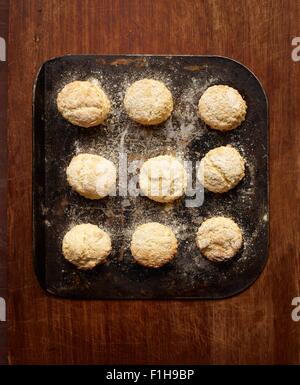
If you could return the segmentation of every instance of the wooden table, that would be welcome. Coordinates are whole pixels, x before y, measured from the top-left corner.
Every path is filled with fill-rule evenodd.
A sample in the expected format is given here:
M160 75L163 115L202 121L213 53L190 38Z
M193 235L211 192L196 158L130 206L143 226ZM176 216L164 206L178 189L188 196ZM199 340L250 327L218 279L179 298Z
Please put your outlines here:
M7 116L7 63L5 56L6 51L5 43L7 39L8 25L7 21L8 17L8 3L5 1L0 1L0 35L1 39L0 56L0 123L1 121L0 130L0 365L7 362L7 322L3 322L2 313L4 309L2 309L3 303L7 296L7 268L6 264L7 246L7 218L6 214L7 198L7 144L6 146L7 128L6 124Z
M300 3L293 1L248 1L130 0L108 1L11 0L9 8L9 88L8 103L9 113L8 136L8 271L9 363L23 363L77 363L106 364L126 363L153 364L246 363L251 364L300 363L300 323L291 320L292 298L300 295L299 224L299 206L300 84L300 63L291 60L292 38L300 34ZM243 293L230 299L215 301L70 301L47 296L40 288L32 270L31 201L31 173L32 151L31 104L33 79L41 63L51 57L69 53L96 53L213 54L231 57L245 64L260 78L268 95L270 108L270 257L264 272L253 286Z

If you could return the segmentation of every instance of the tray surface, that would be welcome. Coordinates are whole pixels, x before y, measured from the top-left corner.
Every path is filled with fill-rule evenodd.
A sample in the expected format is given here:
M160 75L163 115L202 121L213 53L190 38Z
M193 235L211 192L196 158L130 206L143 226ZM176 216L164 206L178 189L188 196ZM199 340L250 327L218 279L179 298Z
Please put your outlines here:
M34 86L33 115L33 251L35 270L42 287L48 292L62 297L100 299L159 298L223 298L236 294L249 286L258 277L266 262L268 250L268 121L266 96L256 77L244 66L230 59L214 56L140 56L136 55L109 56L83 55L54 58L44 63L39 72ZM83 152L99 154L111 160L118 166L121 154L127 154L127 161L143 161L151 157L163 154L177 155L187 161L199 161L209 149L230 144L238 149L246 160L246 176L237 187L227 193L219 195L205 191L203 204L199 207L186 207L185 197L168 205L160 204L141 196L116 196L94 201L87 200L71 190L66 180L65 169L74 155ZM56 106L56 96L63 86L72 80L86 80L93 78L98 79L112 102L112 113L104 126L86 129L69 124L59 113ZM133 81L148 77L161 80L171 89L174 100L174 110L170 119L157 127L145 128L128 119L123 107L123 100L126 89ZM65 260L61 252L61 243L64 235L73 225L81 223L93 223L108 231L112 236L113 250L106 264L98 266L90 271L80 271ZM197 116L198 100L206 88L215 84L226 84L237 89L247 102L248 108L246 119L238 129L223 133L208 128ZM129 248L132 233L137 225L151 221L157 221L172 227L179 242L178 252L172 262L157 270L145 268L134 263ZM244 246L237 256L225 263L213 263L202 257L195 243L195 234L202 220L213 215L222 215L230 217L240 225L244 234ZM129 178L137 174L134 168Z

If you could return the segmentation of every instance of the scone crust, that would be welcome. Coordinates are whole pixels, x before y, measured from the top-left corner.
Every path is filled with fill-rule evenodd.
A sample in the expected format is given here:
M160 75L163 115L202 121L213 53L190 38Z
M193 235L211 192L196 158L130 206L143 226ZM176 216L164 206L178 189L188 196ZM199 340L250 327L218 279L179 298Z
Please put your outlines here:
M230 218L220 216L210 218L204 221L199 228L196 237L196 242L202 254L208 259L216 262L225 261L235 256L242 246L243 240L242 232L238 225Z
M155 222L151 222L138 226L133 234L130 249L131 247L131 252L136 262L146 267L157 268L161 267L172 259L176 253L178 244L176 237L172 230L167 226Z
M95 81L74 81L65 85L63 89L57 94L57 106L59 111L63 117L74 125L80 126L86 128L96 126L103 123L107 117L110 111L110 102L104 91L102 89L96 79Z
M66 259L80 269L86 270L94 268L96 265L104 263L111 251L111 239L108 233L98 227L97 225L89 224L82 224L74 226L71 230L66 233L63 239L62 248L63 254Z
M245 119L247 109L247 105L245 101L236 89L233 88L226 85L216 85L210 87L204 92L199 101L198 112L201 119L209 126L214 129L222 131L228 131L237 128Z
M197 174L198 179L203 186L208 190L215 193L223 193L228 191L233 188L242 180L245 175L245 161L238 151L232 146L228 145L215 148L210 151L201 159Z
M173 108L173 100L172 95L168 88L160 81L152 79L143 79L135 82L127 89L124 100L124 106L127 113L131 119L143 125L156 125L161 123L168 119L172 112Z
M112 162L101 156L93 154L82 153L73 157L69 165L66 170L67 180L74 191L89 199L100 199L105 197L115 190L116 182L116 167Z
M183 164L175 157L168 155L162 155L148 159L142 166L140 171L139 180L140 189L141 189L144 195L153 200L162 203L172 202L180 197L185 193L187 186L187 175Z

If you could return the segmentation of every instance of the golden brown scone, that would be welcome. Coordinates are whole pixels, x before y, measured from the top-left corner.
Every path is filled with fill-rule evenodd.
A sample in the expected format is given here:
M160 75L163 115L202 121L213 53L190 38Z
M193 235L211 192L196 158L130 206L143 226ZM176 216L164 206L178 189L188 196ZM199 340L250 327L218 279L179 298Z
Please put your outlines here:
M245 101L236 89L225 85L216 85L210 87L204 92L199 101L198 110L200 118L209 126L214 129L222 131L227 131L237 128L245 119L247 106Z
M172 230L168 227L159 223L151 222L138 226L133 234L131 244L131 251L134 258L138 263L146 267L159 268L171 260L177 252L177 240Z
M219 216L217 217L213 217L204 221L199 228L196 237L196 243L203 255L210 260L218 262L227 260L233 257L238 252L242 245L243 241L242 232L238 225L231 219L225 217Z
M110 236L106 232L95 225L89 224L81 224L75 226L64 235L62 246L63 254L66 259L80 269L86 270L94 268L97 265L105 262L107 257L111 251L111 241Z
M68 183L76 192L85 197L91 199L99 199L105 197L115 190L116 182L116 168L112 162L103 157L97 155L84 153L73 157L66 171Z
M228 145L229 146L223 146L210 150L201 161L199 167L197 174L198 179L203 186L208 190L217 193L223 193L228 191L236 186L241 181L245 174L245 161L236 149Z
M107 117L110 111L110 101L100 86L97 80L92 81L76 81L69 83L58 93L57 100L57 105L58 109L65 119L75 125L83 127L90 127L102 124Z
M127 90L125 95L124 102L125 110L131 119L143 125L156 125L163 122L169 118L173 109L173 100L172 95L168 88L161 82L153 79L143 79L133 83Z
M140 171L139 180L140 187L143 193L149 198L155 201L163 203L171 202L181 197L185 192L187 185L187 175L183 164L173 156L165 155L161 155L147 160L142 166Z

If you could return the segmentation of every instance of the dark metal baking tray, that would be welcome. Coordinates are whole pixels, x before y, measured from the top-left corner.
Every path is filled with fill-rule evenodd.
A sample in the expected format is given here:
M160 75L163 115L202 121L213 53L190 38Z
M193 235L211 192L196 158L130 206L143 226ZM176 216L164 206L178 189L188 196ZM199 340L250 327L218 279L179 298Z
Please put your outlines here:
M246 67L231 59L215 56L169 56L127 55L115 56L84 55L58 57L45 62L40 69L34 85L33 100L33 253L35 270L40 284L48 293L67 298L105 299L155 298L208 299L228 297L240 292L252 284L260 274L266 262L268 253L268 116L266 95L259 81ZM227 193L219 195L206 192L203 205L197 208L186 208L184 198L171 205L159 204L144 197L110 197L95 201L88 200L73 192L66 182L65 168L76 153L83 152L98 153L118 163L118 151L128 152L128 159L144 159L161 154L178 153L186 160L200 160L209 149L232 143L246 158L246 176L236 188ZM82 80L97 78L112 101L113 111L105 126L86 129L70 125L58 112L56 105L56 93L67 83L76 79ZM129 119L123 109L122 102L126 88L132 82L145 77L163 80L171 90L174 97L174 111L170 119L156 128L144 128ZM113 251L107 262L89 271L80 271L64 259L61 250L62 237L73 225L88 222L98 225L111 233L113 241ZM204 90L213 84L226 84L238 89L247 102L248 108L246 119L238 129L224 133L209 129L197 116L197 103ZM132 232L137 225L149 221L157 221L170 225L175 231L180 242L178 252L174 260L158 270L144 268L134 263L129 247ZM231 216L243 229L245 242L243 248L235 258L225 263L212 263L200 255L195 243L195 233L202 220L213 215Z

